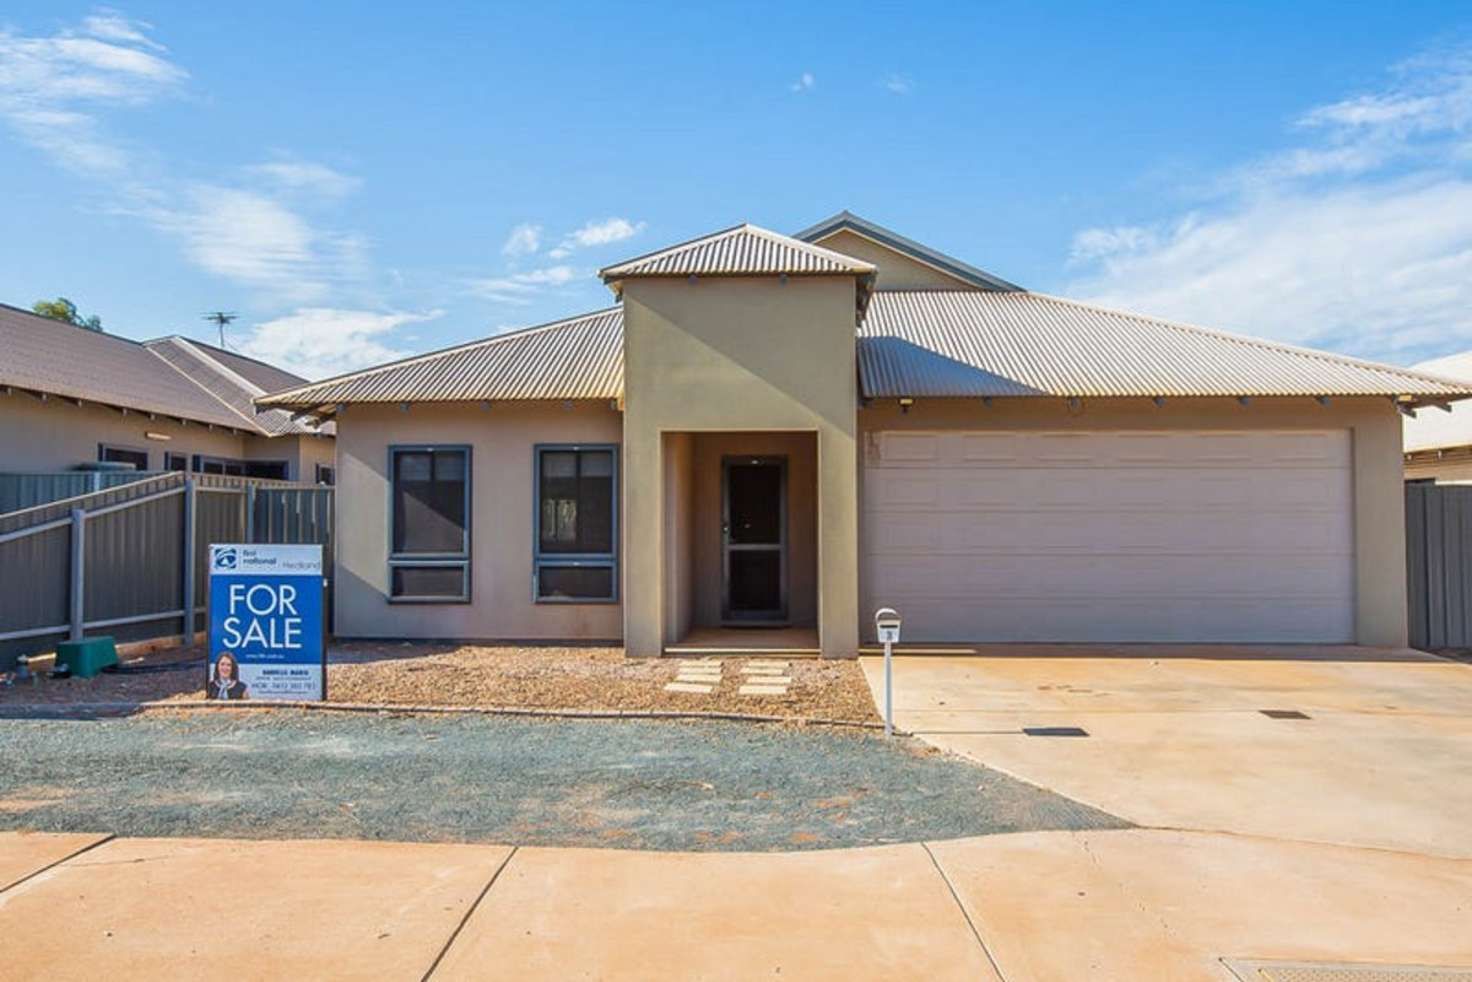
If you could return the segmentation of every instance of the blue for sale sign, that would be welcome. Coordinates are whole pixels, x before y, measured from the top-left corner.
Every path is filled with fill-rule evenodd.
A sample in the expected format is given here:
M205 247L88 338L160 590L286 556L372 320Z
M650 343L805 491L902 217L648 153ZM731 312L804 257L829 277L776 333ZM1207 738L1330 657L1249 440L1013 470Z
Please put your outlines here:
M318 545L211 544L208 576L210 620L207 697L222 699L287 700L320 700L325 698L325 654L323 612L322 546Z

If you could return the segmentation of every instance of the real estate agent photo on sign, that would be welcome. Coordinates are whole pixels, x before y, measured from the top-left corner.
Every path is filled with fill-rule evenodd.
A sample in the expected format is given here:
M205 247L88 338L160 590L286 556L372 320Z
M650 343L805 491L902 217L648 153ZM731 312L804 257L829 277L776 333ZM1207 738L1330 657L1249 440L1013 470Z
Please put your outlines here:
M226 650L220 652L214 663L207 691L208 699L239 700L249 698L246 684L240 680L237 660L232 652Z

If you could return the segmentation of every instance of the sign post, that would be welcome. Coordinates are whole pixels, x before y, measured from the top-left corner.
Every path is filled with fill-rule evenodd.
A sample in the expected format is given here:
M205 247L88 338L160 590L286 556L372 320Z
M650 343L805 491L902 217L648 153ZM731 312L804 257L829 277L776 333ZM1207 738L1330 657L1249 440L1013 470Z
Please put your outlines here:
M207 697L213 699L293 700L323 700L326 695L326 653L323 611L322 549L321 545L211 544L209 566L209 644L207 662Z
M901 617L893 608L884 607L875 612L875 621L877 640L884 645L884 709L885 737L891 737L893 732L892 667L892 647L900 641Z

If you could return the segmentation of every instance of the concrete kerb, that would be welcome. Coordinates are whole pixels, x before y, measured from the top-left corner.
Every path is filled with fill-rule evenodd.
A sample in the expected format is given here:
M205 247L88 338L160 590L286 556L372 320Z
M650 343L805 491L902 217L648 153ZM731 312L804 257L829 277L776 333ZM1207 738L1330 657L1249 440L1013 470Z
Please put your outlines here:
M756 723L781 723L805 726L828 726L883 731L883 723L813 717L688 710L610 710L544 709L519 707L449 706L431 704L339 703L295 701L146 700L142 701L0 706L0 719L62 719L98 716L121 716L160 710L194 710L234 712L266 711L286 709L327 712L444 715L470 715L545 718L635 720L705 720ZM895 728L896 735L911 736L908 732Z

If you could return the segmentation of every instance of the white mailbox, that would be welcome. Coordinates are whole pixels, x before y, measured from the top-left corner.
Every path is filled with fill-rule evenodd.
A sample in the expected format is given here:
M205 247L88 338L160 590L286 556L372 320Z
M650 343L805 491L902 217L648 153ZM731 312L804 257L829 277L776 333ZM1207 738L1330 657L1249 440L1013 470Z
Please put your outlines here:
M888 645L899 644L902 619L899 613L892 608L887 607L877 610L874 616L876 629L877 641L881 644Z

